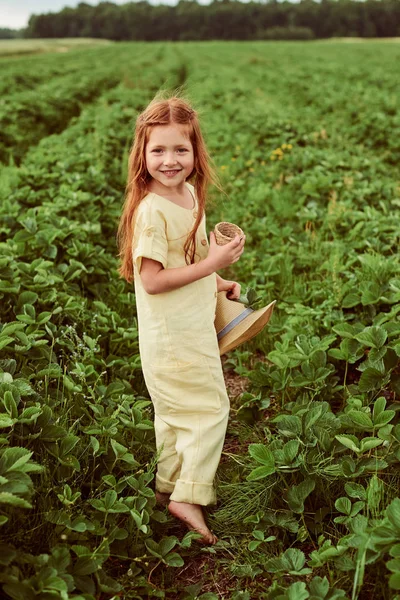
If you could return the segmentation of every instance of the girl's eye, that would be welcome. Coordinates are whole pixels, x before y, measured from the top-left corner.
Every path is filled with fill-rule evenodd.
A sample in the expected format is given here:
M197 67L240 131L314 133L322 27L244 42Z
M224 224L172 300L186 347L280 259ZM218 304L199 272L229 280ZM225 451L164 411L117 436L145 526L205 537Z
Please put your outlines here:
M178 152L183 153L189 151L185 148L182 148L178 149Z
M160 149L153 149L152 152L155 153L159 153L163 151Z

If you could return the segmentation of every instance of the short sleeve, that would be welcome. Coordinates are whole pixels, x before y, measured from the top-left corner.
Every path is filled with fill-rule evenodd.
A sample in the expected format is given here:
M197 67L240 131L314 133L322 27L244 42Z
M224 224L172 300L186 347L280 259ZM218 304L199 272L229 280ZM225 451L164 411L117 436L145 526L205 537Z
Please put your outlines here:
M167 265L168 243L166 233L166 222L163 214L160 210L143 200L141 205L139 205L135 221L133 244L133 262L139 273L143 257L160 262L165 269Z

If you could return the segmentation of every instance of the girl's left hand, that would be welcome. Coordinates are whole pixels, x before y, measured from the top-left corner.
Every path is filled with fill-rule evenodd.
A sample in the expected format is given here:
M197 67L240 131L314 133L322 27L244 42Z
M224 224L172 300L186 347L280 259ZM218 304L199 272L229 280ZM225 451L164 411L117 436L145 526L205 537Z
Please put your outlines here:
M233 281L229 281L219 277L217 283L217 288L218 292L225 291L227 292L227 298L231 300L235 300L239 299L241 291L241 285L238 283Z

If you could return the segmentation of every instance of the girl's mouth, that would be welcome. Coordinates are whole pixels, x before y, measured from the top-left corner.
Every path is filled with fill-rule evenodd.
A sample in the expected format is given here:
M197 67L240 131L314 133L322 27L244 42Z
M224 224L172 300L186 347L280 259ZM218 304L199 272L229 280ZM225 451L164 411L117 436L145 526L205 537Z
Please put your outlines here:
M174 176L181 171L180 169L176 169L174 170L162 171L163 174L167 177L172 177Z

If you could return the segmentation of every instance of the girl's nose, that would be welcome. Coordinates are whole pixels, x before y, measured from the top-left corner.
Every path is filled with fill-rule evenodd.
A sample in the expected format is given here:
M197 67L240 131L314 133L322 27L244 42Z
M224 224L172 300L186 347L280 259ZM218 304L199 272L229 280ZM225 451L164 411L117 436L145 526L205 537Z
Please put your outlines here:
M170 166L175 165L177 161L176 160L175 156L172 154L166 154L164 158L164 162L165 166Z

